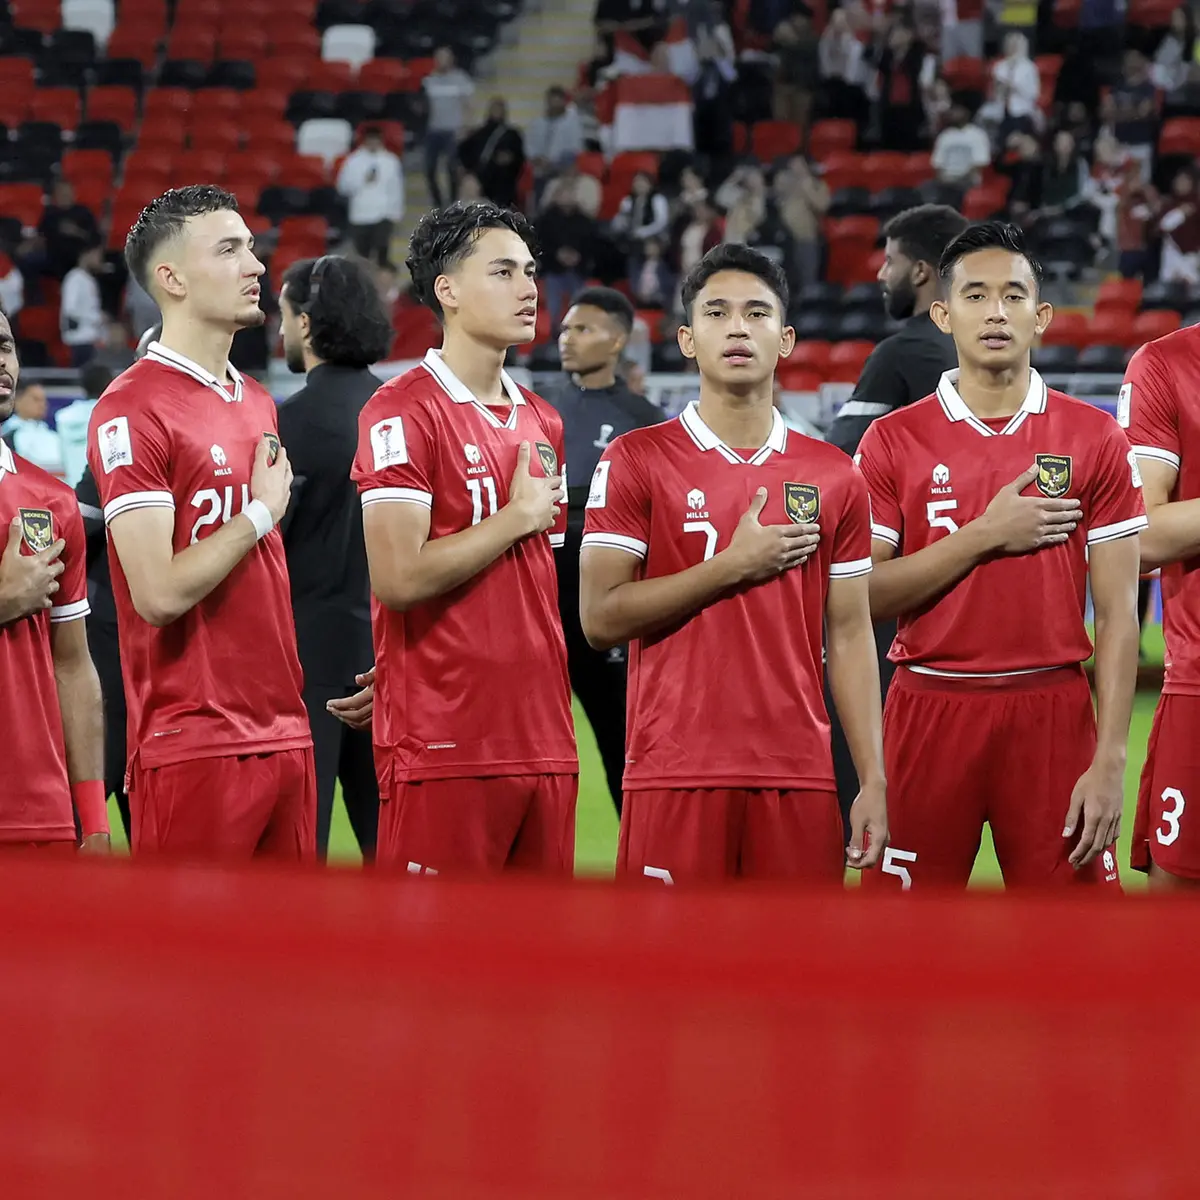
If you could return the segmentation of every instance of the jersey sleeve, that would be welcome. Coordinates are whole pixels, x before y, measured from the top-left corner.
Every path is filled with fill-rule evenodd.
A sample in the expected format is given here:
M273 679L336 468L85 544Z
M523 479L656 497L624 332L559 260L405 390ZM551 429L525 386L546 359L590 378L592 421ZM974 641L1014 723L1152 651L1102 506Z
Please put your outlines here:
M1118 401L1117 418L1137 456L1161 461L1178 470L1181 462L1181 450L1178 424L1178 408L1176 387L1157 347L1150 343L1140 349L1128 363Z
M1138 533L1148 525L1142 495L1141 480L1137 465L1137 451L1130 448L1116 423L1106 420L1104 433L1098 450L1087 518L1087 542L1089 546Z
M586 505L585 528L581 544L622 550L643 560L647 557L650 531L650 492L636 456L631 453L624 437L618 437L605 451L594 472Z
M88 596L86 566L87 547L83 521L77 504L72 496L69 503L61 505L57 514L62 526L57 534L65 543L61 556L64 569L59 579L60 586L49 614L52 623L60 623L74 620L87 616L90 611Z
M901 543L903 520L890 454L877 426L872 425L864 436L855 459L862 476L869 498L870 538L883 541L898 549Z
M872 569L871 548L871 507L866 484L859 471L851 470L845 503L833 533L833 547L829 575L831 579L853 577L868 574Z
M413 503L432 510L436 461L435 441L429 415L417 405L389 392L385 386L360 412L358 448L351 475L358 488L363 507L379 503Z
M111 398L100 402L92 416L88 442L88 462L96 482L106 525L125 512L147 508L176 508L169 475L170 437L164 426L146 405L130 406L122 391Z

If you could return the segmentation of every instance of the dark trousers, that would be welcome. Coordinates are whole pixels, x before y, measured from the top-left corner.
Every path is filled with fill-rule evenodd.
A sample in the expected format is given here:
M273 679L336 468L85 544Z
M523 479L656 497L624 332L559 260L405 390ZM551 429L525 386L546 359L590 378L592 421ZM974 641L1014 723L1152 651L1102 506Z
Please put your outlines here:
M613 803L620 815L625 757L627 650L623 647L598 652L589 646L583 633L579 616L579 558L580 532L568 530L565 546L557 552L560 608L567 650L571 687L583 707L595 735Z
M352 730L327 711L325 706L331 700L354 694L360 689L354 684L339 687L313 684L305 688L303 697L309 716L314 748L314 757L317 791L317 855L323 862L327 856L336 781L341 781L343 798L351 825L365 862L374 861L377 837L379 794L370 732Z
M104 755L106 795L115 795L126 837L130 837L131 830L129 800L124 788L127 742L127 715L116 626L108 622L87 619L87 632L90 652L99 677L104 707L105 727Z
M457 158L458 136L454 131L430 130L425 134L425 168L431 197L435 207L442 207L453 202L456 197L458 183ZM444 166L447 189L443 191L439 170Z
M385 220L373 224L350 226L351 239L357 254L370 262L383 266L389 265L393 222Z
M826 702L831 722L832 734L832 753L836 784L847 842L849 838L849 811L858 794L859 782L842 726L833 701L827 678L826 687ZM883 699L885 700L896 667L886 657L896 634L897 626L895 621L876 622L874 627Z

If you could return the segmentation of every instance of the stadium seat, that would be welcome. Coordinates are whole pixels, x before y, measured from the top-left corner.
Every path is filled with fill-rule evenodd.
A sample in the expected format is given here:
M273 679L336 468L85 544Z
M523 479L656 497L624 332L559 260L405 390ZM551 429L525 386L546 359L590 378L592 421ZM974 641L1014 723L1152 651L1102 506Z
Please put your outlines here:
M375 31L371 26L362 24L338 24L325 29L321 42L321 56L323 60L348 64L357 72L363 64L371 60L375 55L376 43Z
M273 155L264 155L260 150L249 149L229 154L226 160L226 177L231 183L236 181L261 190L273 182L277 174L277 164Z
M274 57L269 57L257 63L257 87L281 91L289 94L297 88L303 86L311 64L302 59Z
M29 228L36 227L41 219L44 201L43 190L40 185L25 183L0 184L0 212L18 219L23 227Z
M307 190L323 186L327 180L327 167L324 158L300 155L296 153L280 162L280 178L290 187L301 190Z
M77 90L66 88L39 88L34 93L29 103L28 112L30 120L57 124L60 129L74 131L80 120L80 98Z
M362 65L357 78L357 86L362 90L383 93L395 91L411 91L413 86L409 69L406 63L390 59L376 58Z
M781 388L786 391L797 392L818 392L824 379L823 373L790 358L780 361L777 371L777 375Z
M101 150L86 150L70 149L64 154L62 164L62 176L70 181L78 191L84 183L94 181L107 190L111 188L114 171L114 166L111 156Z
M299 60L316 59L320 48L320 38L316 30L307 24L285 20L272 27L270 40L272 53L278 56L291 56Z
M1119 374L1123 372L1127 357L1126 351L1122 345L1108 345L1094 344L1085 347L1080 351L1077 362L1078 369L1112 374Z
M61 10L63 29L82 30L91 34L97 47L106 47L115 27L116 16L112 0L62 0Z
M93 122L89 120L81 123L76 130L72 146L77 149L103 149L116 159L122 151L123 139L122 127L115 122L106 120Z
M235 122L219 118L206 118L193 118L188 135L188 144L191 149L218 152L228 156L240 148L242 135L240 126Z
M864 155L861 161L861 167L863 174L863 185L873 192L900 186L907 167L907 155L902 152L884 150Z
M797 153L801 148L801 130L795 122L770 120L755 123L751 131L751 148L755 157L762 161L767 162Z
M1135 318L1129 335L1122 344L1129 346L1137 346L1164 336L1180 328L1182 319L1178 312L1164 309L1156 309L1139 313Z
M967 191L962 202L962 214L970 220L975 221L986 220L1003 211L1006 205L1011 182L1006 177L986 181Z
M58 3L53 0L46 2L42 0L10 0L9 7L15 27L45 35L53 32L61 27L61 15Z
M1055 314L1050 324L1042 336L1041 343L1045 346L1070 346L1077 349L1088 344L1092 340L1088 318L1080 312L1060 311Z
M191 107L190 121L193 126L201 121L238 119L244 110L244 101L241 92L231 88L203 88L195 94Z
M299 154L317 156L323 159L328 167L335 159L349 153L353 137L353 127L346 120L309 120L299 126L296 137L296 147Z
M1158 281L1147 285L1143 289L1140 304L1141 310L1168 309L1180 311L1189 306L1190 295L1188 285L1181 282L1165 282Z
M46 59L59 67L80 72L91 67L97 56L95 40L91 32L81 29L59 29L49 35L46 44ZM74 82L78 85L78 74L75 74Z
M1069 372L1077 366L1078 352L1074 345L1044 345L1035 348L1032 356L1033 366L1041 372Z
M1136 309L1142 300L1143 284L1139 279L1108 279L1100 285L1097 294L1097 306L1119 303Z
M879 228L878 219L868 216L847 216L826 220L826 235L828 243L828 262L826 274L829 281L842 284L848 284L860 281L865 268L865 259L874 250Z
M137 118L137 94L126 86L93 86L87 93L85 113L88 120L108 120L113 121L127 128L133 128Z
M191 59L170 59L162 64L159 75L159 86L194 90L203 86L208 72L208 60Z
M1172 13L1179 5L1171 0L1130 0L1125 18L1129 25L1150 30L1164 29L1169 25Z
M183 122L195 103L194 93L186 89L170 87L155 87L146 94L144 115L146 123L158 120L168 120L174 123Z
M177 24L172 28L167 40L166 51L169 62L174 63L190 62L208 64L216 57L217 33L216 29L207 23L203 24Z
M854 150L857 140L857 125L853 120L820 120L813 124L809 137L809 157L818 162L822 161L834 150Z
M982 59L971 57L959 57L946 61L942 66L941 74L953 91L963 91L985 93L989 88L988 66Z
M233 60L245 60L255 63L266 55L269 42L267 31L262 26L250 24L236 24L221 30L218 41L218 52L221 58Z
M406 127L399 121L382 120L384 121L363 121L355 131L355 144L360 142L367 128L374 128L379 131L387 148L398 155L403 155L406 148Z
M109 41L107 49L109 55L117 59L138 61L145 70L156 68L160 45L164 32L164 25L162 21L143 22L139 20L132 22L127 21L118 25Z
M206 88L234 89L242 93L256 88L257 78L256 68L253 62L242 59L218 59L210 65L205 84Z
M802 287L792 300L792 311L797 312L807 311L836 312L841 306L843 289L838 283L818 282Z
M816 371L822 371L828 367L831 349L831 343L824 341L798 341L787 361L793 368L801 368Z
M382 120L384 116L387 98L375 92L354 90L338 93L335 102L335 118L347 122L353 128L363 123Z
M256 120L248 123L245 130L248 148L275 162L290 157L294 149L295 139L295 129L288 121L272 116L264 116Z
M1173 117L1164 122L1160 132L1157 149L1160 156L1174 155L1193 156L1200 155L1200 117Z
M184 186L188 184L215 181L223 179L225 171L225 155L219 151L187 150L174 160L171 173L172 186Z
M1075 344L1079 346L1085 346L1089 344L1112 345L1124 345L1128 342L1132 326L1127 310L1108 309L1098 309L1090 318L1083 314L1078 314L1084 322L1086 333L1084 340Z

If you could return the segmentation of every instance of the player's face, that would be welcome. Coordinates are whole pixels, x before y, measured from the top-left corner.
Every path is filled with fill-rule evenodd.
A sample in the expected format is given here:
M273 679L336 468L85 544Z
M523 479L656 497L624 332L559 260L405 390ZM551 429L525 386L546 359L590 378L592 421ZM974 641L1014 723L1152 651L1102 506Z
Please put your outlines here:
M288 288L285 284L280 293L280 321L285 353L285 358L288 369L294 373L301 374L305 373L304 346L307 335L308 318L294 307L288 294Z
M894 320L904 320L912 316L916 305L916 293L914 273L921 267L901 251L899 244L889 237L885 242L884 259L877 276L882 289L886 312Z
M519 235L505 227L484 230L476 239L471 252L451 273L440 276L435 283L435 291L448 317L476 341L501 348L531 343L536 335L537 307L536 265L528 247Z
M12 412L20 372L15 340L7 317L0 312L0 420L6 419Z
M680 328L678 340L683 355L696 361L703 379L733 388L757 386L772 380L779 358L790 354L794 343L794 330L785 324L780 301L768 285L756 276L739 271L721 271L712 277L697 296L692 307L691 325Z
M593 305L579 304L571 307L564 317L558 343L563 369L569 372L586 374L617 362L626 341L625 335L607 313Z
M958 261L949 282L948 295L932 305L931 316L942 331L952 334L960 361L983 369L999 371L1026 365L1033 342L1047 327L1054 312L1049 304L1039 300L1036 281L1027 258L995 247L969 254Z
M177 243L167 247L170 259L155 268L155 273L166 292L187 302L191 315L206 322L227 324L234 330L264 324L265 315L259 306L260 278L266 269L253 252L254 239L240 214L232 211L220 211L189 218Z

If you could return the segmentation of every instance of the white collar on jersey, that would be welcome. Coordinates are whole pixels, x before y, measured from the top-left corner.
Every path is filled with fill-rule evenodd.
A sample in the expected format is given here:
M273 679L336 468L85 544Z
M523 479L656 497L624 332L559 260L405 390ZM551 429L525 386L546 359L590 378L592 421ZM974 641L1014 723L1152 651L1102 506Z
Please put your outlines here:
M996 432L972 412L959 394L956 386L959 378L959 369L954 369L943 373L936 390L936 395L947 418L953 422L965 421L978 432L985 436L994 436ZM1047 405L1047 388L1037 371L1031 368L1029 374L1029 384L1026 396L1019 410L999 432L1002 436L1014 433L1029 415L1045 413Z
M0 480L7 473L17 473L17 466L13 452L6 442L0 441Z
M243 398L243 375L231 364L227 363L227 371L234 384L233 393L229 392L218 378L201 365L156 341L151 341L148 346L145 357L162 365L168 366L188 375L218 392L226 402L241 402Z
M680 414L678 419L693 441L703 450L715 449L729 462L756 465L763 464L772 452L782 453L786 446L788 432L786 423L777 409L773 409L772 428L765 444L748 459L744 459L735 451L726 445L707 425L699 415L697 401L691 401Z
M527 403L519 388L506 371L501 370L501 383L512 404L507 420L500 420L495 413L479 400L455 375L445 363L440 350L430 348L423 361L423 366L438 382L453 401L460 404L472 404L495 427L512 429L516 427L518 409Z

